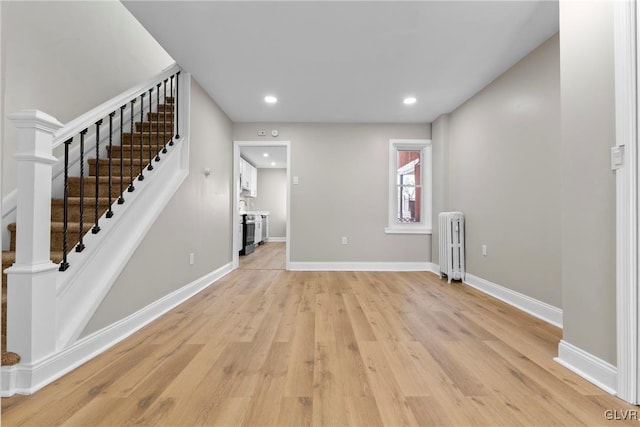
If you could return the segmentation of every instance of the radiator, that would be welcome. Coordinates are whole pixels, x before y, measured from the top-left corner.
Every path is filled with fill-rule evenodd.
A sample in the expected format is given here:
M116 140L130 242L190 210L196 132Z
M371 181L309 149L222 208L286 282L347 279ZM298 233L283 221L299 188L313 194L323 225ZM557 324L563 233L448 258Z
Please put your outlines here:
M464 280L465 271L464 224L464 214L460 212L443 212L439 214L439 243L440 279L446 274L449 284L452 280Z

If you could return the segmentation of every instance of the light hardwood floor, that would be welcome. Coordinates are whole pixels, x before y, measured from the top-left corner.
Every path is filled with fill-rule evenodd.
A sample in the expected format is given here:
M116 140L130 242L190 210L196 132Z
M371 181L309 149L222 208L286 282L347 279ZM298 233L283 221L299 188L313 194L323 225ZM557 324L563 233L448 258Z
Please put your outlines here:
M269 242L256 247L254 252L246 256L239 256L239 269L250 269L254 270L259 269L274 269L285 270L285 242Z
M141 331L32 396L18 396L2 400L2 425L69 426L126 425L190 426L194 425L331 426L607 426L638 425L637 421L606 421L604 411L636 409L605 393L552 361L562 331L459 283L448 284L430 273L316 272L294 272L244 269L235 271Z

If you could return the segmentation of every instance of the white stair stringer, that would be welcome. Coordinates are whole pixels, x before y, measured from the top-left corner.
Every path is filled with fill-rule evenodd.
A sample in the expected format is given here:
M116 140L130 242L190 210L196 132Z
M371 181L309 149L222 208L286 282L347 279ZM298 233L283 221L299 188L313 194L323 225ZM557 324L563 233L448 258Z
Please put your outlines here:
M68 256L69 269L57 274L57 297L56 301L57 321L57 351L61 351L76 341L108 292L147 233L168 202L178 189L188 174L188 138L183 137L172 145L158 163L154 161L154 169L150 171L144 170L145 180L134 182L135 192L125 192L125 203L121 205L113 204L114 217L107 219L104 214L99 223L101 230L98 234L86 234L84 240L86 248L82 253L70 252Z

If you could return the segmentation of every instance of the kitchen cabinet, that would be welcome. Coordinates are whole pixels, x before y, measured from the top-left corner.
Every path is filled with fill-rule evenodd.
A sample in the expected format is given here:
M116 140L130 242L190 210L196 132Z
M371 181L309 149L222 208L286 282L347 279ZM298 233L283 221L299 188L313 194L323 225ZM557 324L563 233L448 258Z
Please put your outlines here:
M240 158L240 171L241 193L243 196L250 197L257 197L257 169L252 165L242 158Z

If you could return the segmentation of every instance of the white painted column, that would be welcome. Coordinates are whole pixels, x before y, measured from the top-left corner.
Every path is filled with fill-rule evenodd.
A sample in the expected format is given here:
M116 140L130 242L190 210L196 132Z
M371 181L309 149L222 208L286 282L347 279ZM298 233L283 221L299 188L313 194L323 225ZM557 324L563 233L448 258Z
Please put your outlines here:
M58 120L38 110L26 110L7 116L18 129L18 150L14 157L18 162L16 263L5 271L8 275L7 340L7 349L20 355L22 363L32 364L56 350L56 273L59 266L50 261L50 229L52 165L58 161L52 154L53 134L63 126Z

